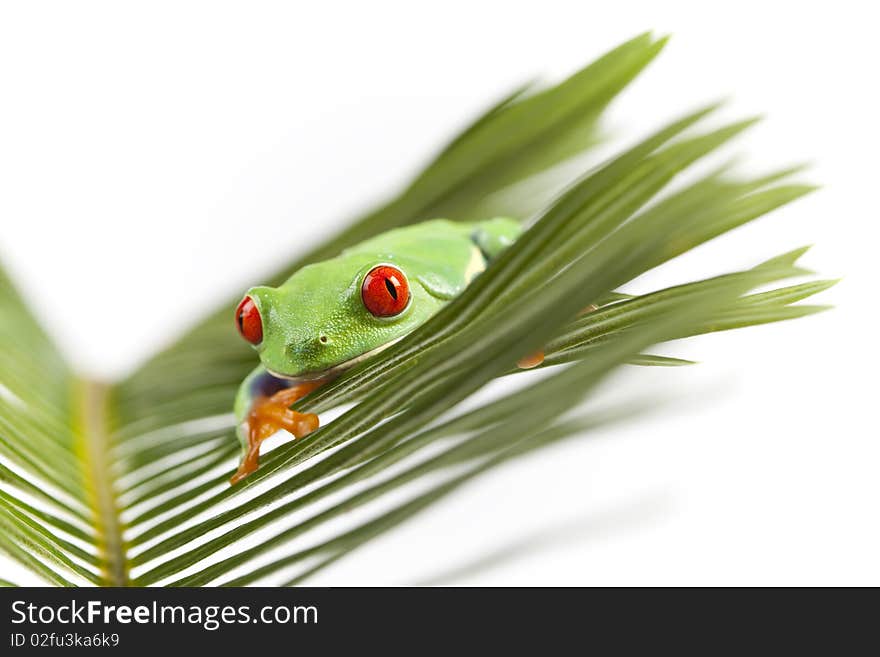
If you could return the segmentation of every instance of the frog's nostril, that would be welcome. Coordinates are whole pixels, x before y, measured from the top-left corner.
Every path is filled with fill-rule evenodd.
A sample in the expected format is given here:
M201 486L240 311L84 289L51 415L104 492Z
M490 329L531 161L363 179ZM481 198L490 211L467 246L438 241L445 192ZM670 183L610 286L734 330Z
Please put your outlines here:
M329 338L325 335L321 335L319 338L320 343L322 344L326 344L329 342Z
M249 296L245 296L237 308L235 313L236 325L242 337L253 345L257 345L262 341L263 335L263 331L262 322L259 311L253 299Z

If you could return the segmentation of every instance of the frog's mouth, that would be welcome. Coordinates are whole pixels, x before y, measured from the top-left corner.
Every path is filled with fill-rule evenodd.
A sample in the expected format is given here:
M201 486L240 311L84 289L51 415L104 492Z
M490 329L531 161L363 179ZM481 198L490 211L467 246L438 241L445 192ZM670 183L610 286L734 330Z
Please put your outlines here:
M391 346L400 340L403 336L329 368L322 370L316 370L303 372L295 374L286 374L267 368L266 369L269 374L276 378L296 382L311 381L328 378L334 378L347 370L368 359Z

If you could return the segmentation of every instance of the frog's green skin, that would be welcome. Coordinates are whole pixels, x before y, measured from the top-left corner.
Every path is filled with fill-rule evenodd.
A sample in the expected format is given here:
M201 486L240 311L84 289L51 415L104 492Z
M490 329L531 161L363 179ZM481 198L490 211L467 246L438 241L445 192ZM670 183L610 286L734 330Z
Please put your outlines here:
M263 340L256 347L261 363L242 383L235 401L235 413L243 448L247 445L242 423L255 397L266 396L291 385L293 381L321 378L351 366L392 344L420 325L463 290L474 277L485 269L489 261L515 240L521 231L520 223L511 219L497 218L481 222L464 223L438 219L386 232L346 250L337 257L303 267L277 288L253 287L246 293L255 301L262 320ZM379 264L391 264L401 270L408 279L411 297L406 309L394 317L375 317L363 306L361 288L364 276Z

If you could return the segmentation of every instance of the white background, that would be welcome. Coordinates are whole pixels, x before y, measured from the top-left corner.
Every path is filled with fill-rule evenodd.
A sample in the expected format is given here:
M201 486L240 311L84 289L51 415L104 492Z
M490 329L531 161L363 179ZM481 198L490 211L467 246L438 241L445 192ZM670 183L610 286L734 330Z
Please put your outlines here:
M539 74L556 80L645 28L674 34L669 47L609 112L611 133L629 141L674 115L709 100L731 96L729 116L766 113L766 121L736 145L746 171L806 160L815 163L807 178L823 185L822 191L693 253L638 283L639 290L750 265L790 248L815 243L804 264L843 282L820 299L838 307L825 315L672 345L665 352L701 360L699 367L649 371L631 368L613 381L613 390L664 390L674 401L663 413L560 447L487 477L315 579L315 584L880 584L876 329L878 128L876 22L862 3L543 2L323 3L321 9L286 3L4 3L0 12L0 256L71 360L82 369L107 377L123 374L234 290L243 289L389 192L474 113L517 83Z

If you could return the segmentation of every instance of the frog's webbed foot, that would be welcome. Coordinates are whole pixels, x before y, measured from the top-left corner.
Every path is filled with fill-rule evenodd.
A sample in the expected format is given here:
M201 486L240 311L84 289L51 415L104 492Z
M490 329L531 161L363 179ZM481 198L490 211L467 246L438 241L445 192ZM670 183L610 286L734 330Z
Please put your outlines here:
M522 358L517 362L517 366L521 369L530 369L540 365L544 362L545 355L543 350L539 350ZM598 306L594 304L590 304L578 313L579 317L598 309Z
M259 452L261 443L282 428L297 438L303 437L318 428L319 424L318 416L310 413L300 413L288 407L326 381L320 380L295 383L274 377L263 370L254 372L243 384L243 390L239 396L244 398L237 401L236 408L240 421L237 431L243 448L243 455L238 469L230 480L230 484L236 484L257 469L259 465Z

